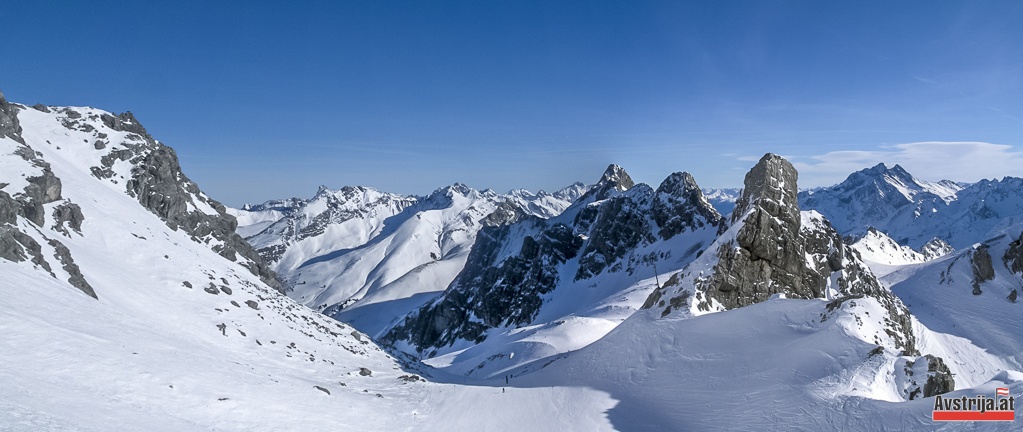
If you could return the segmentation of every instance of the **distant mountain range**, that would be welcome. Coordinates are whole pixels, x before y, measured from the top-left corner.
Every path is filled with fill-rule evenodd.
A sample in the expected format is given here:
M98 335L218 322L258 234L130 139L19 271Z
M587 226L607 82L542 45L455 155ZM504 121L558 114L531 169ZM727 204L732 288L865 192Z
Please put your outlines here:
M674 172L656 186L635 183L622 167L611 164L592 185L577 183L553 193L516 190L503 194L454 183L423 197L393 194L362 186L322 187L309 199L290 198L229 210L205 193L183 171L173 150L151 136L134 116L85 107L25 106L0 97L0 328L4 333L0 365L0 424L6 430L695 430L726 428L741 430L930 430L934 397L992 395L996 387L1023 395L1023 316L1019 297L1023 282L1023 178L966 183L920 181L899 166L879 165L853 173L837 186L799 191L795 167L779 155L765 154L745 175L742 189L703 190L688 172Z

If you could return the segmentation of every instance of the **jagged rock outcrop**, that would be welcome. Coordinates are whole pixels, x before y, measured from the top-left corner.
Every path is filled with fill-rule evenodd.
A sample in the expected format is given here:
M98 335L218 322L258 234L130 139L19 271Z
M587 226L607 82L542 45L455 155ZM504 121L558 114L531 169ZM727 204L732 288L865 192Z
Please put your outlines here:
M614 164L610 164L600 178L596 186L585 193L578 199L583 200L591 197L596 201L607 199L614 193L624 191L632 188L635 184L627 172L621 166Z
M800 212L796 198L798 174L789 162L777 155L766 154L746 176L744 189L732 216L732 225L717 242L716 254L699 265L708 267L709 271L687 269L660 289L654 291L645 303L645 307L661 309L661 317L691 307L703 312L738 308L765 301L775 294L782 294L790 298L850 298L869 296L877 301L888 311L883 323L894 345L908 355L914 354L916 349L909 311L896 296L882 287L854 249L849 247L827 219L815 212Z
M1010 243L1003 257L1003 262L1006 266L1009 269L1013 272L1019 274L1023 274L1023 233L1022 231L1019 237L1011 242Z
M575 219L576 232L589 234L590 238L581 254L579 261L579 268L575 275L576 280L588 279L605 270L641 244L650 244L656 240L641 208L650 207L648 186L642 185L646 193L605 198L602 205L586 207L580 211Z
M906 361L901 372L905 381L902 395L908 400L930 397L955 391L955 383L954 376L941 358L929 354L920 357L913 361Z
M773 154L766 154L746 176L743 191L732 214L732 223L743 223L735 236L734 244L721 246L718 251L719 260L712 277L701 290L706 296L704 308L709 307L707 302L715 301L727 309L746 306L764 301L773 294L784 292L797 298L813 298L821 296L820 286L804 286L805 252L800 233L801 220L797 203L797 171L786 159Z
M54 207L53 214L54 223L53 228L67 235L71 235L67 228L69 227L76 232L81 233L81 228L84 221L84 216L80 207L76 204L69 202L65 202Z
M8 137L22 144L25 143L23 138L21 137L22 129L18 120L17 115L18 107L11 104L6 100L2 92L0 92L0 137Z
M721 216L708 201L692 176L686 172L672 174L661 183L655 192L651 207L653 217L659 228L658 235L665 240L694 227L702 227L704 223L718 224L721 229L725 226Z
M81 272L79 267L75 262L68 248L60 242L51 238L48 242L50 246L54 248L54 256L61 263L62 267L69 275L68 282L73 286L77 288L94 299L98 299L96 292L84 277Z
M933 260L950 254L956 250L945 241L939 238L933 238L921 247L920 252L926 261Z
M994 279L995 275L991 256L989 252L989 246L985 244L977 247L973 252L971 256L971 263L973 271L972 287L974 296L982 294L981 283Z
M548 220L522 215L513 208L499 209L485 219L492 222L482 229L470 253L466 266L443 295L410 315L385 336L387 342L408 341L421 352L432 354L430 348L448 346L461 339L479 343L485 338L487 329L506 326L515 327L531 324L544 304L544 298L562 285L585 284L601 275L622 272L629 276L641 277L638 272L652 276L657 260L686 263L696 258L724 225L723 219L703 197L699 187L688 173L673 173L655 190L644 184L635 185L627 173L616 165L610 165L600 181L561 216ZM700 238L681 251L658 250L656 245L680 235L693 235Z
M123 143L123 148L112 150L101 158L101 166L93 167L92 171L95 176L102 179L114 177L113 166L119 162L126 161L132 164L130 176L125 183L126 191L147 209L161 218L173 229L180 229L188 233L196 242L208 238L219 241L214 250L229 260L236 261L239 255L247 261L243 265L267 284L283 293L283 287L274 273L244 239L235 233L237 223L234 217L227 214L224 205L205 196L199 189L182 171L174 150L154 140L131 113L127 112L116 116L102 113L98 119L111 129L127 133L128 142ZM80 129L90 125L83 120L95 120L82 118L81 114L69 109L64 124L70 129Z

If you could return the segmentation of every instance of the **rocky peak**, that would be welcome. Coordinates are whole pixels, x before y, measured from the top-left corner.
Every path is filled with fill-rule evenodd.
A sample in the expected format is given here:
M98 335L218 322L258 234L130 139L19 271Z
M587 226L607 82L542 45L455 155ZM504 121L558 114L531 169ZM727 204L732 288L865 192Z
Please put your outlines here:
M582 196L582 198L593 196L597 201L607 199L615 192L619 192L627 190L633 187L635 183L624 169L616 164L610 164L602 175L596 185Z
M458 195L465 196L469 196L477 192L476 190L472 188L465 184L456 182L450 186L441 189L445 195L450 196Z
M1003 257L1003 261L1007 268L1013 272L1019 274L1023 274L1023 232L1021 232L1019 238L1011 241Z
M626 171L620 166L616 164L610 164L602 175L599 183L619 185L620 190L625 190L632 187L635 184Z
M8 137L24 145L24 141L21 136L22 129L17 117L17 107L8 103L1 91L0 94L0 137Z
M660 184L656 191L662 193L674 196L684 196L698 190L702 196L702 192L691 174L687 172L677 172L670 175Z
M130 111L115 116L108 114L102 114L101 117L102 122L108 127L114 130L137 134L150 140L152 140L152 138L141 124Z
M715 275L708 283L704 291L708 297L715 300L728 309L745 306L763 301L773 294L783 292L803 298L812 298L821 296L820 287L804 287L805 251L800 232L801 219L797 202L797 174L795 168L784 158L768 153L745 175L744 188L733 214L733 223L743 223L735 236L734 244L722 244L718 252L720 260L715 267Z
M663 239L668 239L682 232L692 229L698 229L708 224L724 227L723 218L705 198L700 188L693 177L687 172L676 172L667 177L657 188L651 207L653 218L660 229L659 235Z
M800 219L799 214L797 181L798 177L797 171L785 158L768 152L760 160L745 176L743 190L732 214L733 223L738 221L745 217L747 213L757 208L761 209L769 216L777 217L782 223L793 224L797 233Z

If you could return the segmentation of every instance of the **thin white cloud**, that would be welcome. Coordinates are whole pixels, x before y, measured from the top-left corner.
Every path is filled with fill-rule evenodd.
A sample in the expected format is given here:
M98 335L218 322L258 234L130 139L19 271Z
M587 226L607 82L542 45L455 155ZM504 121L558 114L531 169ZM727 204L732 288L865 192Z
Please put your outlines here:
M875 150L857 150L835 151L808 157L795 157L790 160L799 172L800 187L825 186L835 184L845 179L850 173L882 163L892 166L898 164L920 179L934 181L945 179L970 182L1007 176L1023 177L1023 152L1010 145L996 144L984 142L915 142L882 147Z

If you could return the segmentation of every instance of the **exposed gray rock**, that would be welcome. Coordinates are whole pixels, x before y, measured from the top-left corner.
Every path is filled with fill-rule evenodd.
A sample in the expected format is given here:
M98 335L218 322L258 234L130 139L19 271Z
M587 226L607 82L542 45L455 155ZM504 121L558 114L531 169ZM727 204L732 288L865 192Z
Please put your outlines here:
M55 256L60 262L63 268L69 275L68 283L77 288L87 295L95 299L98 299L97 295L94 290L81 273L80 269L74 261L69 249L65 245L58 241L53 239L48 240L49 245L55 249Z
M323 392L329 395L331 394L329 390L321 386L316 385L314 388Z
M29 183L21 194L16 194L16 199L20 204L19 214L30 220L38 226L42 227L45 221L45 213L43 205L61 199L62 186L60 180L52 172L48 163L39 158L38 154L25 145L14 152L33 165L42 169L41 175L25 178Z
M252 300L248 300L244 302L246 303L245 304L252 309L257 310L259 309L259 306L257 302Z
M0 137L8 137L22 144L25 143L21 135L22 129L17 117L18 107L9 103L5 98L2 92L0 92Z
M953 375L947 366L941 358L929 354L925 356L928 366L928 377L924 386L923 393L923 397L930 397L951 392L955 390L955 383Z
M721 216L705 198L694 178L688 172L677 172L672 174L661 183L655 192L651 207L654 220L660 229L658 234L662 239L666 240L686 231L701 228L706 224L718 225L720 231L725 228L724 220Z
M20 205L17 201L4 191L0 190L0 226L7 224L15 224L20 209Z
M500 208L486 219L462 271L444 294L411 314L382 338L384 342L408 341L420 351L432 355L428 348L448 346L460 339L480 343L490 328L506 326L517 327L532 324L543 305L543 298L554 290L563 278L571 277L573 282L587 280L604 273L624 272L631 275L638 271L653 272L656 260L669 258L666 252L643 254L635 253L641 248L683 233L708 229L716 234L724 224L722 218L703 197L702 193L689 174L677 172L665 180L657 191L644 184L634 185L626 172L616 165L610 165L594 188L578 199L566 217L547 220L525 215L513 207ZM694 259L707 246L697 242L683 255L672 260ZM575 274L561 275L562 265L577 259ZM507 250L518 252L508 257Z
M42 255L41 246L35 239L28 235L11 226L0 226L0 257L14 262L20 262L30 258L32 263L47 271L50 275L55 277L49 264Z
M951 247L948 243L941 239L936 237L927 242L922 246L920 251L925 260L929 261L951 254L955 249Z
M152 140L152 138L138 120L133 115L130 111L121 114L116 117L108 114L101 115L102 122L108 127L114 130L132 133L134 133L148 140Z
M84 220L84 216L79 205L73 203L65 202L55 207L53 212L54 224L53 228L58 231L62 232L67 235L70 234L65 226L65 224L76 232L81 233L81 226Z
M650 206L648 199L637 202L634 196L618 196L607 199L603 205L586 207L577 215L575 223L577 228L583 228L592 233L591 239L587 242L579 260L579 268L575 276L576 280L587 279L598 274L641 244L649 244L657 241L647 221L648 212L637 211L641 208ZM641 186L648 189L646 185Z
M504 201L492 212L481 220L482 225L491 227L507 225L520 221L527 216L527 213L515 203L510 201Z
M32 106L32 108L33 108L41 112L47 113L51 112L49 108L49 107L40 103Z
M619 192L627 190L633 187L635 183L623 168L615 164L611 164L607 168L598 182L594 187L581 196L579 200L582 201L592 198L597 201L606 199L611 196L615 191Z
M360 369L359 374L362 376L370 376L372 375L372 371L369 369L364 367L360 367Z
M888 313L884 320L886 330L896 345L909 356L916 352L909 311L895 295L883 288L853 249L848 247L832 225L821 216L807 215L805 225L796 200L797 174L793 166L779 156L767 153L746 176L744 189L732 214L733 224L741 223L735 234L735 239L721 242L717 251L717 260L710 275L671 278L661 289L654 290L643 307L661 307L663 317L689 304L708 312L715 303L727 310L766 301L773 294L782 293L791 298L824 298L830 280L836 282L830 286L842 296L831 305L829 312L839 307L847 300L869 296L886 308Z
M1007 297L1008 300L1013 303L1016 303L1018 296L1018 291L1017 289L1013 289Z
M787 160L768 152L745 177L743 191L732 214L732 223L743 223L735 238L735 244L722 245L718 251L719 259L712 277L702 289L706 296L704 308L709 306L708 300L713 299L729 309L766 301L772 294L784 292L793 297L804 298L821 297L821 286L804 286L805 252L803 240L800 236L800 218L797 197L797 172Z
M282 293L284 289L276 275L251 246L235 233L237 222L233 216L228 215L223 205L203 196L197 185L188 179L181 170L177 157L173 149L152 141L153 147L132 170L132 177L127 183L128 192L139 200L142 205L160 217L173 229L182 229L197 240L209 236L224 242L213 250L231 261L237 260L239 255L247 259L246 267L266 283ZM112 124L134 133L146 132L137 121L128 113L116 118L107 116L118 121L110 120ZM217 215L209 215L198 210L188 211L188 203L194 200L202 200L217 211Z
M1008 269L1013 272L1019 274L1023 274L1023 233L1022 231L1019 237L1011 242L1010 243L1003 258L1003 262Z
M992 260L987 245L981 245L975 249L971 257L971 261L973 272L972 286L974 295L978 295L982 294L981 283L994 279L995 275Z

